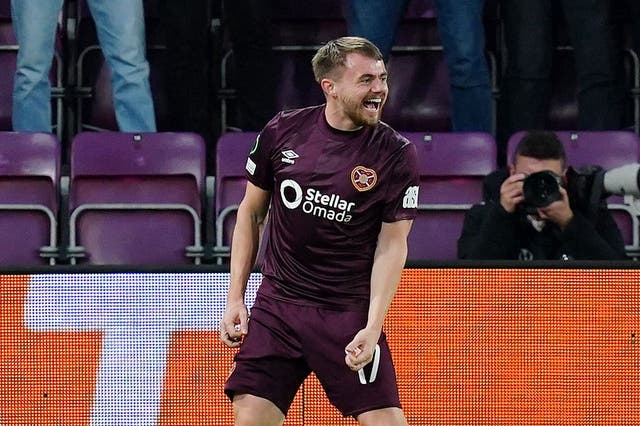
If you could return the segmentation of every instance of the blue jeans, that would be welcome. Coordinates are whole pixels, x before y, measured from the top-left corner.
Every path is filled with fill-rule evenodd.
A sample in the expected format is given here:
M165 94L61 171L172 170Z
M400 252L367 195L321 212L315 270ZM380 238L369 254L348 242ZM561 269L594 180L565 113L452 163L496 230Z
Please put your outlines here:
M479 131L492 132L492 107L489 70L485 56L485 43L483 19L484 0L436 0L438 28L449 73L452 107L453 131ZM347 17L350 34L362 36L368 39L378 46L386 59L390 53L397 27L401 22L408 0L349 0Z
M149 81L149 66L145 56L144 18L142 0L88 0L89 6L96 25L101 47L111 71L115 112L120 131L151 132L156 131L155 116ZM51 132L51 88L49 77L54 50L57 19L64 0L12 0L12 16L15 34L20 46L14 83L12 122L14 131L30 131Z

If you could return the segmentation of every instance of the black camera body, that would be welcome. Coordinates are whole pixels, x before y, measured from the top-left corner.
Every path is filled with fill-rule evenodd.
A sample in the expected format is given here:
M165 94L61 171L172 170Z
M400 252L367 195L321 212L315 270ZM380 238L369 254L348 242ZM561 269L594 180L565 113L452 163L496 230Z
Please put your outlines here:
M590 214L595 214L601 201L607 198L612 192L607 191L604 184L605 172L601 166L594 165L578 168L569 167L566 174L566 189L571 207ZM527 176L523 182L523 189L524 201L521 205L521 211L526 214L535 214L538 208L546 207L555 201L561 199L560 188L562 177L550 171L544 170Z
M523 182L523 194L524 198L523 207L525 213L530 214L535 213L538 208L543 208L560 199L561 199L560 187L561 177L552 172L547 170L543 170L526 176Z
M631 163L605 171L601 166L591 165L577 168L568 167L566 174L566 189L571 207L580 211L589 218L596 218L602 208L606 208L606 198L613 194L631 196L635 199L640 199L640 163ZM561 198L560 189L561 177L550 171L546 170L528 175L523 181L524 202L517 207L519 211L526 214L533 214L540 208L544 207ZM492 195L485 195L486 198L492 198Z

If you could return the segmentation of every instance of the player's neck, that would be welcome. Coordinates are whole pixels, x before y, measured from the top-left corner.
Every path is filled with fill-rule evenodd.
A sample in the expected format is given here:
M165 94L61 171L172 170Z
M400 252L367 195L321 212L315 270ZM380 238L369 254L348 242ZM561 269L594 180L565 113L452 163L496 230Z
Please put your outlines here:
M358 126L349 118L338 108L334 106L329 103L327 103L324 114L325 114L325 118L329 126L335 129L343 131L356 131L361 129L364 127L362 125Z

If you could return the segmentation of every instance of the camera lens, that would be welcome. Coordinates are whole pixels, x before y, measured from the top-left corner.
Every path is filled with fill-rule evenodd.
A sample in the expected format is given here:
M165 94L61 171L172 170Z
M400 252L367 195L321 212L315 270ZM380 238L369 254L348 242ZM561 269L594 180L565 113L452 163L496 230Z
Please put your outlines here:
M528 176L524 179L523 186L523 190L524 200L526 205L535 208L545 207L561 198L559 187L558 177L553 173L549 171L539 171Z

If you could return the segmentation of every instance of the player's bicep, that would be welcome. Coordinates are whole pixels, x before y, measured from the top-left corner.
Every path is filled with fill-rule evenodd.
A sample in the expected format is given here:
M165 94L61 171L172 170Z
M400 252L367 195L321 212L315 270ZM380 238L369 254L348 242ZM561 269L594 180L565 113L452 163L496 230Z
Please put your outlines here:
M263 189L255 185L249 181L247 181L244 197L240 205L238 215L247 215L259 224L264 220L268 210L271 196L271 192Z
M413 220L398 220L400 221L388 222L383 222L378 238L378 246L381 248L388 248L392 249L394 247L406 245L407 239L413 223Z

